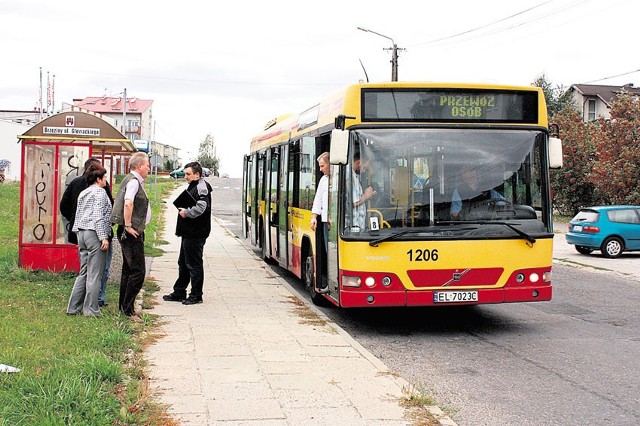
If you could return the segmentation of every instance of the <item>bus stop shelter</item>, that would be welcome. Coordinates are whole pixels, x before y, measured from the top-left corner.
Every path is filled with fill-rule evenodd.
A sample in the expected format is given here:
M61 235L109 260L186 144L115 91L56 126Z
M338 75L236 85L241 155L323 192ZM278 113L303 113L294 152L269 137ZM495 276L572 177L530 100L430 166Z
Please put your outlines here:
M77 246L69 243L66 238L67 221L60 215L59 204L66 187L74 178L83 174L85 161L91 157L99 159L107 170L110 184L113 188L113 170L117 170L118 164L124 166L125 159L136 149L132 142L109 123L97 116L83 112L72 111L59 113L43 120L18 137L22 145L21 156L22 160L20 196L19 251L19 265L26 269L40 269L54 271L79 271L79 262Z

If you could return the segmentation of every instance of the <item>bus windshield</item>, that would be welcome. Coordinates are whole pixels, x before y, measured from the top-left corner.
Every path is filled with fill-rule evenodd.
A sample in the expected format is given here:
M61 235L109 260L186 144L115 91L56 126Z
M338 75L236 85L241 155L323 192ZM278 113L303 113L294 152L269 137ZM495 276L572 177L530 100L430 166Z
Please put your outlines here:
M533 235L547 232L543 221L546 199L541 195L546 192L548 184L543 164L543 150L546 134L541 130L517 129L395 129L361 129L352 131L349 163L345 170L345 193L341 228L345 237L375 239L403 231L399 238L479 238L508 237L519 238L518 231Z

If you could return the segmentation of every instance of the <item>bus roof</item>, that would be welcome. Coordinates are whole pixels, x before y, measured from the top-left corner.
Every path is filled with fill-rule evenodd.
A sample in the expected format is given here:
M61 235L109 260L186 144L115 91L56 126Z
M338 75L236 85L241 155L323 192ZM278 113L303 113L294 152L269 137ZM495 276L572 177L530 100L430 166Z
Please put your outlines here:
M486 91L522 93L531 93L537 100L536 104L535 119L526 123L547 127L547 115L543 92L541 88L533 86L521 86L478 83L406 82L380 82L378 83L363 83L350 85L335 92L317 104L298 114L286 114L268 122L263 131L251 140L251 153L269 146L281 143L293 138L329 127L333 128L335 118L340 115L356 117L347 121L346 127L362 124L363 120L361 113L362 93L380 88L380 92L393 90L404 91L425 89L427 91L441 90L446 93L470 93ZM524 121L520 122L504 120L498 124L524 124ZM471 119L467 119L456 123L472 124L477 122ZM396 123L404 121L396 119L386 123ZM411 120L405 120L414 123L421 121ZM437 123L438 119L427 122ZM379 124L385 120L376 120Z

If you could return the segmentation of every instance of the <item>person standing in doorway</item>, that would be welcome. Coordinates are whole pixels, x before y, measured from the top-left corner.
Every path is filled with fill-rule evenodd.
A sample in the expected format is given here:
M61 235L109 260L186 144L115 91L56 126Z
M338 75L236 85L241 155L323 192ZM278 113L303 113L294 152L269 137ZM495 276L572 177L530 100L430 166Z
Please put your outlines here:
M187 163L184 169L186 180L188 184L186 191L193 202L191 207L179 207L176 228L176 235L181 237L180 251L178 260L179 274L173 288L173 292L163 296L163 300L181 302L185 305L199 304L203 302L204 267L203 266L203 249L211 230L211 186L204 179L201 165L197 162ZM191 291L187 298L187 287L191 282Z
M150 220L151 214L150 202L142 184L150 172L149 159L145 152L136 152L131 157L129 161L130 172L123 180L114 201L113 211L111 219L112 223L117 224L116 234L121 245L123 257L122 274L120 283L119 306L120 312L136 321L140 321L140 317L136 314L134 306L136 298L143 285L146 272L144 246L144 230Z
M328 185L330 168L329 159L329 152L323 152L317 159L320 170L323 174L318 184L312 207L312 217L310 223L311 230L315 232L319 226L322 235L324 252L318 256L320 260L319 265L315 270L320 272L321 278L318 291L325 294L328 290L327 283L327 270L328 236L329 223L328 222Z

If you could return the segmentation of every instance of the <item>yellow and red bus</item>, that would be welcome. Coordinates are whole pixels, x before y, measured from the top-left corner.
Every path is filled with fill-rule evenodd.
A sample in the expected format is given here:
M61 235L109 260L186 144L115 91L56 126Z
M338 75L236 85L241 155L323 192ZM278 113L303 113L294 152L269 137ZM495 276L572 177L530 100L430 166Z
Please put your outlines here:
M497 85L389 82L356 84L347 87L301 113L281 116L269 122L263 132L251 139L250 152L244 159L243 218L245 237L262 250L262 257L283 267L302 279L315 303L329 302L341 307L387 307L547 301L552 297L551 275L553 230L549 174L550 168L562 165L561 142L549 128L545 99L541 88ZM328 209L329 227L326 253L322 233L310 230L311 209L320 174L316 158L327 150L330 154ZM365 201L356 199L370 186L373 195ZM353 217L358 206L363 219Z

